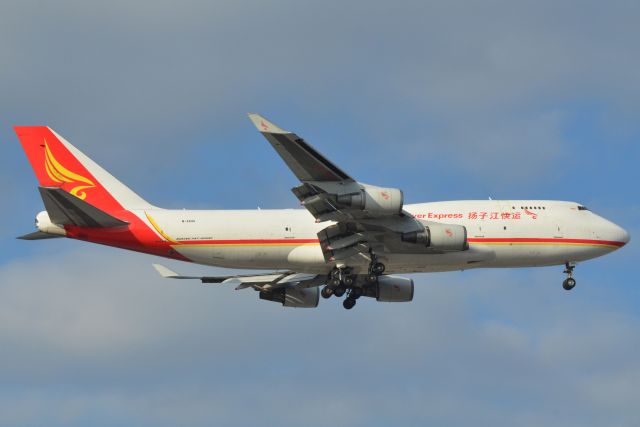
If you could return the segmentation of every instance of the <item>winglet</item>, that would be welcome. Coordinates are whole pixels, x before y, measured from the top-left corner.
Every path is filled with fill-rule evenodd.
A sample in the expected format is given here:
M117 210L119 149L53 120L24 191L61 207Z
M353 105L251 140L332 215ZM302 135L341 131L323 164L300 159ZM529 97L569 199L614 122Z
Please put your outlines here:
M181 278L182 276L170 269L162 265L158 264L152 264L153 266L162 277L167 278Z
M287 134L292 132L284 130L279 127L258 114L252 113L247 114L251 120L258 130L263 133Z

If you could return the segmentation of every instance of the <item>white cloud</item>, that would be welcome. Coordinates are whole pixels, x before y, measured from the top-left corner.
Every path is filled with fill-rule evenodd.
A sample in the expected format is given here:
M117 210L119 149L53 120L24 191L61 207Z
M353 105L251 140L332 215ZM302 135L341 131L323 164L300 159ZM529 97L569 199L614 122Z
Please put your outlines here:
M258 299L253 291L236 292L228 288L163 280L150 268L150 257L92 247L5 266L0 271L0 340L2 344L0 424L27 425L44 416L65 425L79 425L97 414L108 414L106 419L139 425L174 425L182 420L191 425L248 425L268 421L283 425L372 424L389 421L464 424L472 418L481 424L506 420L515 425L599 425L591 421L606 414L612 421L632 419L637 413L637 398L626 394L640 367L633 354L640 344L637 338L638 319L585 300L577 292L568 300L560 287L544 285L558 272L542 271L530 286L513 286L523 272L472 272L418 276L416 299L412 304L379 304L366 299L349 313L334 300L326 301L316 310L289 310ZM565 410L567 394L581 411ZM187 272L197 268L184 264L177 268ZM475 313L480 298L483 313Z

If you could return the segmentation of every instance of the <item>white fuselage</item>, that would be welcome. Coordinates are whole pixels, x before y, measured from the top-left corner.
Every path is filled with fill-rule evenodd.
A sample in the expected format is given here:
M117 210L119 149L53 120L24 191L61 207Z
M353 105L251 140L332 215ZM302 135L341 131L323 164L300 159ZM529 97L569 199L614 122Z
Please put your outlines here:
M582 261L604 255L628 242L628 234L620 227L573 202L519 200L515 201L484 200L480 201L451 201L405 205L404 209L419 220L466 226L470 250L437 254L379 254L390 273L429 272L459 270L483 267L520 267L554 265ZM330 223L316 223L311 213L301 209L267 210L154 210L145 211L155 224L150 223L162 237L171 241L173 249L193 262L220 267L257 269L290 269L301 272L318 273L328 272L333 266L325 261L316 234ZM146 213L139 212L141 219Z

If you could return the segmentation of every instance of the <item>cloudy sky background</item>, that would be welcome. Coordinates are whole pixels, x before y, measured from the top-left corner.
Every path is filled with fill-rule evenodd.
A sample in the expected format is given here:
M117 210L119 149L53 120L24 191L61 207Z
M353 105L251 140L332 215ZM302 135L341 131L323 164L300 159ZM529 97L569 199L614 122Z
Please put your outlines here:
M401 425L628 426L640 424L640 291L635 268L640 251L634 241L619 252L577 267L578 286L571 294L561 290L562 268L416 275L417 291L413 304L386 304L364 301L348 313L335 300L323 301L318 310L286 310L245 291L160 280L150 266L155 258L70 241L20 242L14 237L32 230L34 215L42 209L34 176L12 130L12 125L48 124L154 204L167 207L248 208L296 207L290 189L297 181L245 116L252 110L300 134L353 175L366 182L403 188L408 202L488 197L577 200L640 237L638 182L640 122L640 5L636 2L433 2L167 1L57 2L4 0L0 20L0 209L0 425L130 426L185 425ZM167 263L185 273L216 271L186 264Z

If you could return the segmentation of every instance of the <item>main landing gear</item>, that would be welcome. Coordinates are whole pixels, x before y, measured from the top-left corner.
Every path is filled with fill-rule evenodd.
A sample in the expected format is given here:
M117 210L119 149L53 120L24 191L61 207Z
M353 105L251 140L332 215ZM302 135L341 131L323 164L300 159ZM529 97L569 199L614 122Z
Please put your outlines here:
M376 283L378 277L384 273L385 269L385 265L378 261L377 256L370 249L370 253L369 251L371 261L368 270L367 281L371 283Z
M349 293L348 300L356 280L356 276L352 275L349 268L334 268L330 274L327 284L321 291L321 296L326 299L330 298L333 295L339 298L345 295L345 293ZM355 299L349 301L349 303L345 303L345 308L351 309L355 304Z
M326 299L330 298L334 293L334 290L328 285L326 285L321 291L321 296Z
M372 254L371 262L368 269L365 279L366 283L359 285L357 284L358 276L351 273L350 268L334 268L329 275L327 285L321 291L321 296L326 299L330 298L333 295L339 298L347 294L343 302L343 307L348 310L353 308L356 304L356 300L360 298L364 293L363 286L371 285L376 283L380 275L384 273L385 269L385 265L377 261L377 258Z
M563 282L563 288L568 291L572 290L575 286L576 285L576 281L573 277L573 271L575 268L575 263L569 262L565 263L565 268L564 273L568 276Z

